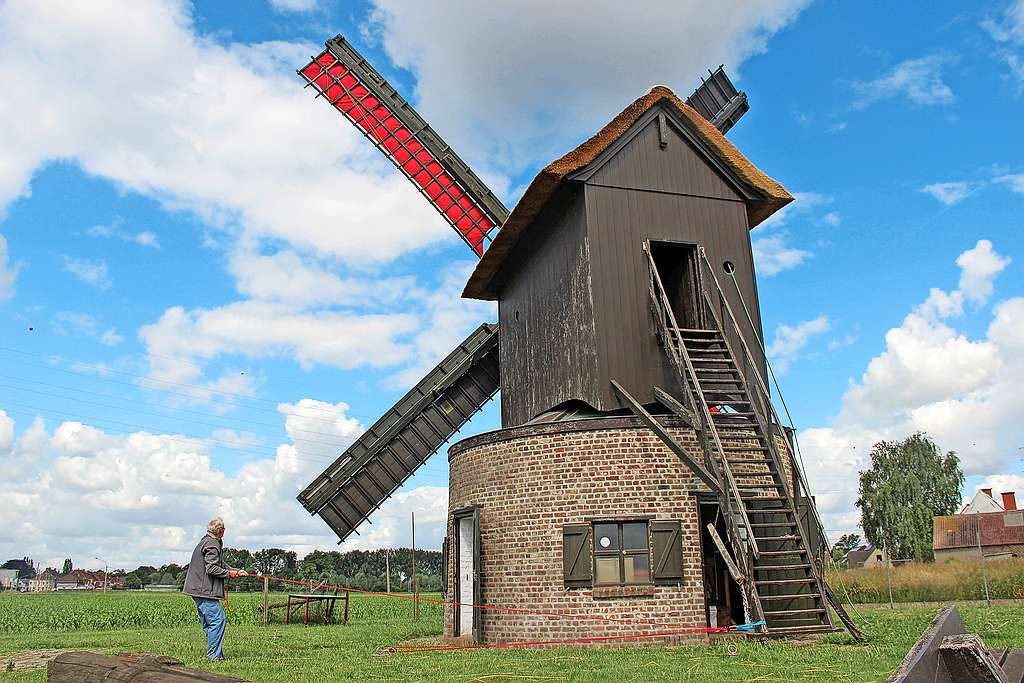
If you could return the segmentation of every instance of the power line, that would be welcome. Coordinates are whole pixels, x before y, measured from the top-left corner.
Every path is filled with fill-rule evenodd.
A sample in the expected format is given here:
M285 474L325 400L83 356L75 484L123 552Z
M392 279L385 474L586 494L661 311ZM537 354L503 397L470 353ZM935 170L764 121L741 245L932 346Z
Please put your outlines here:
M289 402L247 396L230 392L225 392L198 385L149 378L143 375L116 370L97 364L85 363L64 357L42 354L38 354L0 347L0 351L12 351L16 353L60 360L76 364L83 367L90 367L138 379L144 382L162 382L197 390L204 393L233 395L244 399L277 405ZM139 389L141 385L131 382L125 382L85 372L34 363L0 356L1 360L41 369L79 376L85 376L107 382ZM299 417L306 419L333 423L337 419L320 418L298 413L274 409L260 408L224 400L224 404L240 408ZM170 389L142 385L141 388L176 395L194 400L198 397L193 393L178 392ZM345 416L361 417L373 419L370 415L346 412ZM309 407L305 410L318 412L331 413L331 411L321 408Z
M172 408L168 406L133 400L128 398L63 385L44 382L16 376L7 375L0 373L0 377L74 392L118 400L131 401L135 404L161 409L207 417L209 413L179 408ZM66 398L74 400L81 400L74 397L57 395L17 386L0 385L9 388L60 398ZM232 416L229 420L274 428L281 428L280 424L266 423ZM299 429L288 430L288 434L292 431L331 437L337 437L337 434ZM95 405L134 412L140 411L97 403ZM273 438L279 438L279 435L261 434ZM81 402L90 403L83 400Z
M244 452L253 452L258 449L276 457L276 448L251 444L243 442L186 434L178 436L154 433L160 430L154 430L147 426L99 417L49 409L20 403L5 402L4 412L33 416L62 415L66 417L51 417L51 419L64 419L85 420L108 423L118 425L137 431L143 431L159 438L191 444L197 441L218 444ZM306 457L297 455L296 459L320 463L334 461L328 458ZM18 406L27 410L9 409L9 405ZM115 434L119 436L126 436L129 434Z

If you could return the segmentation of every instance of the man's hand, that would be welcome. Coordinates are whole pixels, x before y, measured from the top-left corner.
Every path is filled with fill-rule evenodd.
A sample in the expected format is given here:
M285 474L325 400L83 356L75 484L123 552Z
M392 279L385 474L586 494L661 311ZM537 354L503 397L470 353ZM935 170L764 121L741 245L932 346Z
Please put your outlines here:
M229 570L229 578L245 577L250 575L244 570Z

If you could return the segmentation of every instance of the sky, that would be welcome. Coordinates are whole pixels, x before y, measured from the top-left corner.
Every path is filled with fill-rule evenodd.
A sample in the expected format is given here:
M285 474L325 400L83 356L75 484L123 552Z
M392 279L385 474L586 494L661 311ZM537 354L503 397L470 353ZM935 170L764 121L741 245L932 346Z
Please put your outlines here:
M84 568L183 562L211 516L224 517L230 546L335 549L336 537L294 501L299 491L477 324L497 319L494 305L458 298L475 257L407 182L346 122L306 91L295 71L334 34L346 35L511 207L540 168L586 138L654 83L687 95L707 68L723 63L752 106L728 136L757 165L788 188L798 200L752 232L766 344L798 432L804 462L830 537L857 529L856 474L867 466L872 443L924 431L961 458L968 498L981 486L1024 492L1024 242L1020 217L1024 211L1024 2L839 3L802 0L608 2L442 2L282 0L236 4L175 0L73 3L0 0L0 364L0 554L58 566L65 556ZM447 507L447 449L442 449L342 549L408 545L412 510L420 546L439 548ZM492 402L457 438L500 427L497 402Z

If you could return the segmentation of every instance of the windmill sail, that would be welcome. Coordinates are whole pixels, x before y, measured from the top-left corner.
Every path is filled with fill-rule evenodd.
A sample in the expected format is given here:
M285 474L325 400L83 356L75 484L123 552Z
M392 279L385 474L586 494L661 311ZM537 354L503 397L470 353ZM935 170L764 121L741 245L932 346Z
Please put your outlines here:
M749 110L749 103L746 94L737 90L725 72L723 66L719 66L716 70L710 71L707 79L702 78L702 84L685 101L724 134Z
M310 513L319 515L343 541L410 477L446 441L462 427L497 391L499 382L498 361L498 327L485 322L430 372L298 496L298 500Z
M479 257L510 212L469 167L351 44L340 35L326 42L326 49L298 72L302 78L359 129L414 185Z

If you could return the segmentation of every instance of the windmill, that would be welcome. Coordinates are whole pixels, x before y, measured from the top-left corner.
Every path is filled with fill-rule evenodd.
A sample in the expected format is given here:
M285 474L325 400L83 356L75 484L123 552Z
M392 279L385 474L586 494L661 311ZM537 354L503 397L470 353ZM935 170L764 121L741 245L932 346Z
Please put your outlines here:
M499 301L499 324L482 323L297 497L344 541L502 388L502 429L452 445L445 579L460 606L446 610L446 635L491 642L526 636L534 624L483 613L472 604L535 600L566 609L610 609L606 601L638 596L695 624L765 621L771 633L796 634L834 630L828 603L835 603L821 574L822 529L786 433L770 399L748 231L792 199L785 189L750 163L723 135L750 109L720 66L684 103L663 85L650 89L592 138L541 171L512 212L353 46L339 35L297 73L390 160L480 259L463 296ZM637 606L617 604L623 614Z

